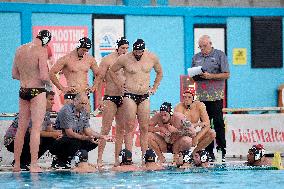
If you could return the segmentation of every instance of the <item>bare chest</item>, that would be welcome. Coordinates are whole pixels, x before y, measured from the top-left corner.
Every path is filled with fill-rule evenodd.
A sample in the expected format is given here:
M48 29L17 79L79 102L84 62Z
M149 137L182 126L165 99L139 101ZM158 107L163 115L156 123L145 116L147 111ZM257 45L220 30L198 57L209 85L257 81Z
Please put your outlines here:
M139 73L149 73L153 67L153 63L151 61L147 61L147 59L142 61L143 60L136 62L138 61L131 61L127 62L127 64L125 66L125 71L128 73L134 74Z
M88 71L90 68L90 63L86 60L69 60L66 67L65 67L64 71L67 72L77 73L88 72Z
M195 123L199 121L200 116L200 112L195 108L190 108L192 109L184 109L184 110L183 114L185 115L187 119L193 123Z

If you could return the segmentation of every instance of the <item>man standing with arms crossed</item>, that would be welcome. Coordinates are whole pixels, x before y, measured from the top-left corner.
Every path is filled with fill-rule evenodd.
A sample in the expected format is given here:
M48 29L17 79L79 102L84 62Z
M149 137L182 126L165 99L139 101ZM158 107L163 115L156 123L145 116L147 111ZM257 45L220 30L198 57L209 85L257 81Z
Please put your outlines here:
M122 67L125 75L125 84L117 78L113 78L113 81L120 81L116 84L122 87L123 85L125 92L124 94L123 105L125 119L126 149L132 151L133 139L133 134L135 127L135 121L137 116L140 129L140 137L142 156L142 158L148 148L148 128L150 117L150 103L149 96L155 93L159 85L163 75L162 69L161 65L157 56L150 52L145 49L145 44L142 39L138 39L133 45L133 51L119 57L115 64L110 68L110 73L114 76L113 72L118 72ZM156 76L153 87L149 87L150 85L150 73L153 67L157 75Z
M46 110L46 92L45 86L50 85L47 62L48 57L46 48L45 47L51 39L51 33L47 30L42 30L32 42L22 45L17 49L12 70L12 78L20 81L19 100L19 126L14 143L14 156L15 162L13 170L15 172L20 172L20 159L24 142L24 138L31 118L32 122L32 126L30 138L30 145L31 159L30 172L41 172L42 170L37 164L38 155L40 139L40 135L41 125L43 121Z
M227 58L224 52L213 48L211 40L208 35L204 35L200 37L198 44L202 52L195 54L192 60L192 67L202 66L203 73L199 75L193 77L193 78L197 84L197 90L196 88L197 95L197 99L205 104L210 120L214 119L213 120L214 128L216 132L216 136L217 150L222 150L222 158L225 162L226 147L225 132L225 127L224 123L222 110L223 106L224 93L225 85L225 80L230 77L229 66ZM214 144L213 142L205 149L209 152L211 161L215 159L214 153L213 152Z
M116 51L104 57L101 62L99 68L100 72L99 73L97 82L102 83L102 80L105 80L105 88L103 102L101 96L101 85L99 85L98 93L99 105L101 110L103 110L102 119L102 123L101 134L106 135L110 132L112 124L114 117L116 118L116 127L115 158L115 165L119 165L119 152L121 151L123 140L124 133L123 116L122 114L124 113L121 108L123 100L123 92L120 87L116 85L109 73L109 69L115 62L119 56L128 52L129 44L126 38L122 37L117 42L117 47ZM98 166L102 166L102 157L106 142L105 140L100 140L98 146L98 157L97 162ZM123 68L116 73L120 81L124 83L125 77L124 78Z
M75 97L74 93L82 93L87 95L91 92L95 91L96 85L95 84L90 88L88 84L88 72L90 68L95 76L98 74L98 67L95 58L88 54L87 53L91 47L91 40L85 36L84 38L80 39L77 48L72 51L68 54L60 58L53 66L50 71L50 78L54 85L60 90L64 93L65 98ZM61 71L61 69L67 81L67 87L62 86L56 76L57 73ZM87 112L90 113L90 102L85 107Z

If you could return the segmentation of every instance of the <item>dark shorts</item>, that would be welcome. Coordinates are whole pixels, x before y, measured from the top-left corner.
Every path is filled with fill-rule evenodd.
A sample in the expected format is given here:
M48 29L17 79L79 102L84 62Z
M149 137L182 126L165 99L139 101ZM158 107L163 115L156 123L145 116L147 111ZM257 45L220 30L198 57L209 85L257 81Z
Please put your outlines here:
M43 92L46 92L46 89L44 88L23 88L21 87L19 91L19 96L21 99L29 101L38 95Z
M122 105L123 101L123 97L121 96L113 96L105 95L103 100L108 100L116 104L117 108L118 108Z
M144 101L144 100L149 99L149 94L147 93L148 94L139 95L131 93L125 93L124 96L125 98L129 98L131 99L138 105Z
M50 151L52 154L57 156L57 158L63 162L66 160L68 160L69 157L73 157L78 150L83 149L87 150L88 152L94 149L99 145L88 140L81 140L74 138L70 138L66 136L64 136L61 138L56 140L50 150Z

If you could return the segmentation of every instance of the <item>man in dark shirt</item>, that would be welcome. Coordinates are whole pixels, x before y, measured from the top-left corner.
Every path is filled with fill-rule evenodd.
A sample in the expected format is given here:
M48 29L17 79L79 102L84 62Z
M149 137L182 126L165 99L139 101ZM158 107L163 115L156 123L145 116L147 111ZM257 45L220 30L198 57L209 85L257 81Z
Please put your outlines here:
M40 157L48 150L49 150L55 140L61 138L62 136L62 131L60 130L56 130L53 128L53 124L50 117L50 112L52 111L52 107L54 103L54 95L55 95L53 91L47 91L46 94L47 103L46 104L46 112L43 123L42 122L42 127L40 135L40 144L39 148L38 157ZM4 137L4 145L7 149L9 151L14 153L14 141L15 137L18 127L18 116L17 116L12 123L9 128L8 128ZM30 144L30 134L29 130L28 130L25 135L23 148L21 156L21 161L20 167L25 170L29 170L28 165L29 165L31 160L29 142ZM29 124L29 129L33 128L32 127L31 120Z
M57 129L61 129L63 133L63 137L56 141L54 146L51 150L51 154L56 155L52 164L52 167L64 166L65 168L69 168L69 165L72 158L78 150L83 149L87 150L88 152L96 148L97 146L98 139L102 139L104 140L111 141L111 137L103 135L101 135L90 128L89 119L87 112L84 108L89 102L87 96L79 93L74 99L73 103L69 104L65 104L59 112L55 123Z
M223 161L225 161L226 146L225 133L225 127L224 123L222 110L223 106L224 93L225 85L225 80L230 77L229 66L227 58L224 52L213 48L211 40L208 35L204 35L199 39L198 44L201 52L195 54L192 60L192 67L202 66L203 73L199 75L193 77L197 85L196 84L197 99L205 104L207 112L211 121L213 119L214 128L216 135L217 150L221 150L223 157ZM205 149L209 152L211 160L215 159L213 152L214 142L213 142Z

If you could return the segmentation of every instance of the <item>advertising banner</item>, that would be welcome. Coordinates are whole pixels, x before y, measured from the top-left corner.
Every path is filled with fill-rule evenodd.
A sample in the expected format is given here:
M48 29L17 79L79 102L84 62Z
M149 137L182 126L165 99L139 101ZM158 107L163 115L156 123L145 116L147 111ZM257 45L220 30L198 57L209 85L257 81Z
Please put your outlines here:
M115 51L116 47L116 41L120 38L124 36L124 18L119 17L110 17L106 16L106 17L99 16L94 18L94 32L93 30L94 36L94 43L95 57L98 64L99 65L103 57ZM98 98L98 94L96 92L94 106L96 109L98 106L97 102L100 101L96 98ZM103 97L104 95L104 86L101 91L99 91Z
M277 151L284 153L284 115L282 114L224 114L226 129L227 155L246 155L250 147L255 144L263 144L264 148L266 149L266 153L273 153Z
M96 60L98 64L101 62L101 58L109 54L115 50L116 48L116 42L119 38L124 36L124 19L116 18L95 18L94 21L94 32L95 56Z

